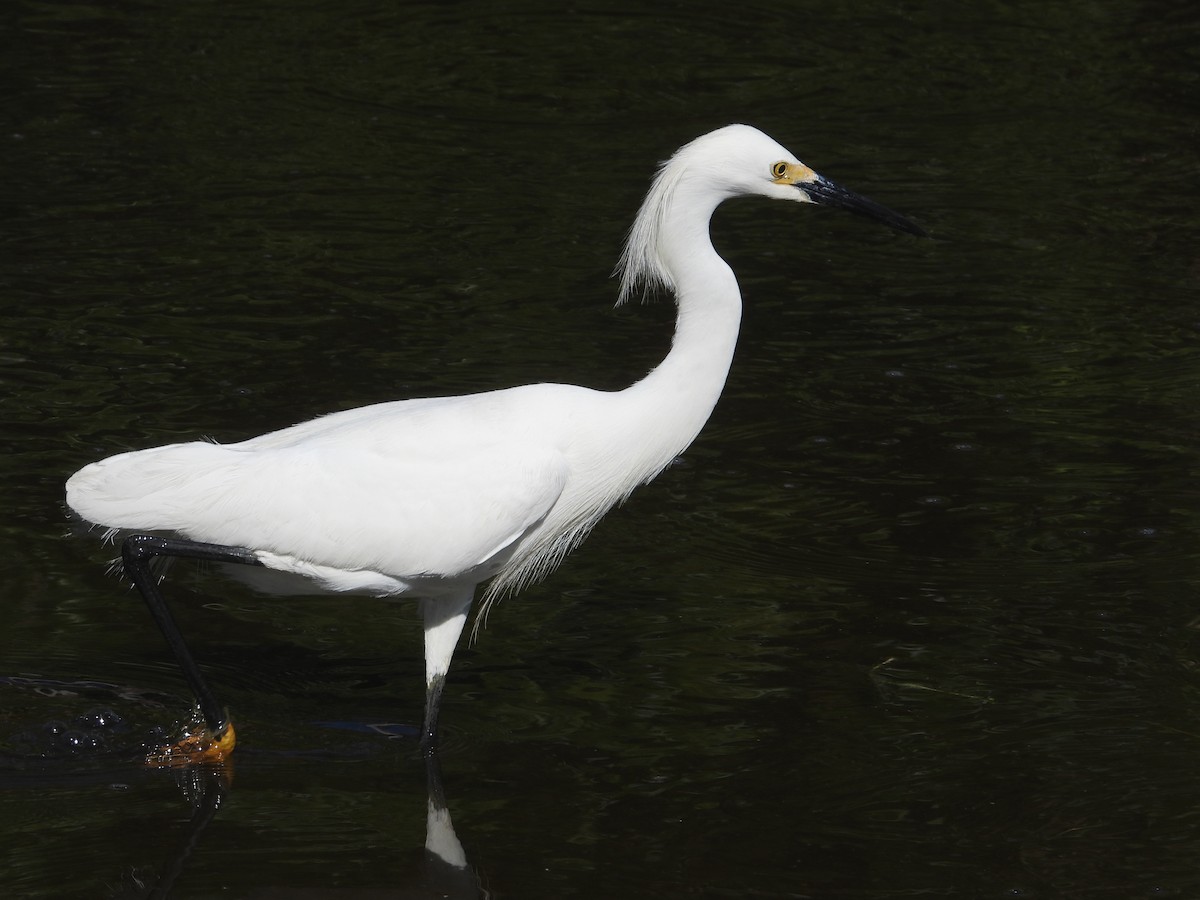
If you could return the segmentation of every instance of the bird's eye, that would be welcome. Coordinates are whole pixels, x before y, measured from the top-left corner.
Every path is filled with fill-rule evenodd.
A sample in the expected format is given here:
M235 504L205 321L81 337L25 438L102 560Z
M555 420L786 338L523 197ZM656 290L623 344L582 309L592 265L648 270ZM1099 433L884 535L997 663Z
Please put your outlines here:
M783 161L774 163L771 169L773 176L777 178L782 178L786 176L789 168L787 163Z

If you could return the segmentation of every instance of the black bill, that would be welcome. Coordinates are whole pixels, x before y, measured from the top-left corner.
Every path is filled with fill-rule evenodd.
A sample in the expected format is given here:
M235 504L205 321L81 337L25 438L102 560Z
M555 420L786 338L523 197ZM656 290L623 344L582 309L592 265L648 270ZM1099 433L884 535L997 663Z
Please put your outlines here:
M813 203L840 208L881 222L897 230L918 236L927 236L926 232L914 223L897 213L863 196L842 187L818 175L815 180L795 183L795 187L804 192Z

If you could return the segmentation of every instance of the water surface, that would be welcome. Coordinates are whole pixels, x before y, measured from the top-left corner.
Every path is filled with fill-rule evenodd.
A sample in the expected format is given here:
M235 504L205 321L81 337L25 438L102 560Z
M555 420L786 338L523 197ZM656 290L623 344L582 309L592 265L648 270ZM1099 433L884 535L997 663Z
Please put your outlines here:
M3 243L0 348L4 576L0 586L0 886L15 897L422 896L421 891L519 897L1193 897L1200 888L1197 680L1198 468L1197 13L1169 3L691 6L288 3L17 3L4 12ZM110 551L68 535L61 484L80 465L116 451L209 435L225 442L361 403L549 380L619 388L651 368L670 343L669 304L614 309L610 269L655 163L689 138L734 120L759 125L823 173L913 217L935 236L922 242L831 211L744 200L718 212L714 239L739 274L747 304L743 334L725 397L695 447L598 530L553 578L496 608L478 644L459 653L445 699L444 789L472 877L447 888L425 864L427 778L410 740L394 735L420 716L420 639L414 610L373 600L267 600L183 566L167 581L186 632L239 725L242 742L227 780L141 770L138 748L188 713L187 691L136 597L104 571Z

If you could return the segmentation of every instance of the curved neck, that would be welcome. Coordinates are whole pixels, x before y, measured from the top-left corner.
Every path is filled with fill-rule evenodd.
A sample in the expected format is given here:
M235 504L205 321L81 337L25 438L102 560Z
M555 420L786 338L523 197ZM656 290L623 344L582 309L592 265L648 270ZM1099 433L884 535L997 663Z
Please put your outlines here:
M665 268L669 271L676 289L677 323L670 353L646 377L620 393L630 404L648 474L643 478L651 478L692 442L708 419L722 391L729 371L740 327L741 295L733 272L714 250L708 235L709 215L698 215L695 210L675 210L664 226L659 253Z
M671 349L663 361L644 378L626 390L653 392L663 404L671 394L684 405L702 413L701 426L713 408L722 390L730 368L740 327L741 307L740 291L732 271L710 247L710 252L715 263L706 274L677 277L677 319Z

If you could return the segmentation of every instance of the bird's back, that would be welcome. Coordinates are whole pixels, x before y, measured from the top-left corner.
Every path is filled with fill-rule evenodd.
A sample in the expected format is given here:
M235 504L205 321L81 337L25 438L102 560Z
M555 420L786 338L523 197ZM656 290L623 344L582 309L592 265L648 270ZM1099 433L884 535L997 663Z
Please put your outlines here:
M67 482L67 504L85 520L107 528L171 532L195 540L240 546L267 553L277 566L305 563L346 571L376 571L413 582L453 578L483 578L499 569L519 541L549 513L570 479L571 412L593 392L564 386L541 385L466 396L393 402L337 413L235 444L190 442L121 454L82 468Z

